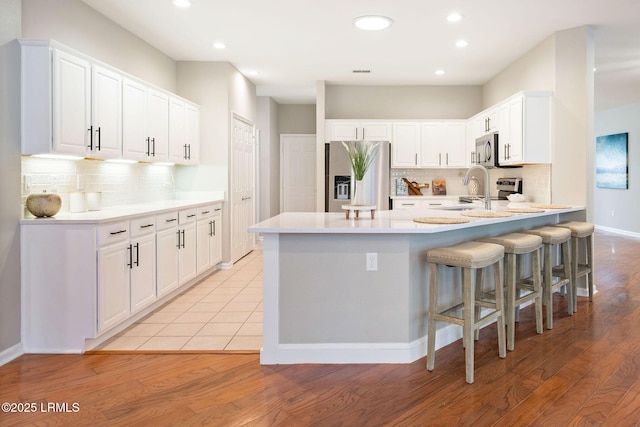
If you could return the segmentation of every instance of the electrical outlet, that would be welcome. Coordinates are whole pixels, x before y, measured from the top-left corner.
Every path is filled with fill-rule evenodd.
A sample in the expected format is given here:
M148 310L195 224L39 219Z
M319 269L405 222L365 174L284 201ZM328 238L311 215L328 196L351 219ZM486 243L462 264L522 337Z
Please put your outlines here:
M30 191L32 186L32 176L30 175L25 174L24 177L24 192L26 193Z
M615 211L613 210L611 210L611 216L613 217L615 215Z
M376 253L366 253L366 271L377 271L378 269L378 254Z
M83 191L84 189L84 179L83 175L77 175L76 178L76 190L79 191Z

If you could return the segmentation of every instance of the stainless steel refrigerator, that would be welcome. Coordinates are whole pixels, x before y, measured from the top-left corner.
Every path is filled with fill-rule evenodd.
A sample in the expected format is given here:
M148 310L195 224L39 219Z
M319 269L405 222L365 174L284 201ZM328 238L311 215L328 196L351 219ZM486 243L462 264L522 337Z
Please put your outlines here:
M342 212L342 205L351 203L351 198L354 193L355 182L346 150L341 141L335 141L325 144L325 212ZM363 180L362 190L365 194L365 202L376 206L376 210L390 210L389 190L390 182L390 143L386 141L380 141L375 157Z

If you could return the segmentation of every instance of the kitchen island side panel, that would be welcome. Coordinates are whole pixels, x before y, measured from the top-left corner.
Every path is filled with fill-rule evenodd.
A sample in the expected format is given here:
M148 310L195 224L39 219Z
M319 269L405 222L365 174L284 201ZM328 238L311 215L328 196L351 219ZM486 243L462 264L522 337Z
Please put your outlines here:
M356 343L407 343L409 339L407 316L409 295L409 239L396 236L372 235L330 235L284 234L280 237L279 335L281 344ZM377 253L377 271L366 271L366 253Z

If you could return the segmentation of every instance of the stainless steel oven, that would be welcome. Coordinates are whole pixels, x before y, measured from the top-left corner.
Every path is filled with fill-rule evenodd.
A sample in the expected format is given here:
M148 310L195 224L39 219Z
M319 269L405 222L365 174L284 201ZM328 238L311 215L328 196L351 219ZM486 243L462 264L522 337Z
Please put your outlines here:
M472 163L481 165L487 168L497 167L499 166L498 159L498 132L488 134L476 139L476 146L475 150L472 154Z

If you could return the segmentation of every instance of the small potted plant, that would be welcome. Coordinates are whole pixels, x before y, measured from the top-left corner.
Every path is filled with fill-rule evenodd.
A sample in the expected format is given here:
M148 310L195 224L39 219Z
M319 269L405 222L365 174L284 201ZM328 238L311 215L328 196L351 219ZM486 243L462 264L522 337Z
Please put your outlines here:
M370 165L375 157L379 144L378 142L360 141L343 141L342 143L349 157L355 180L355 190L352 199L352 205L362 205L366 204L364 200L365 196L362 190L362 182Z

